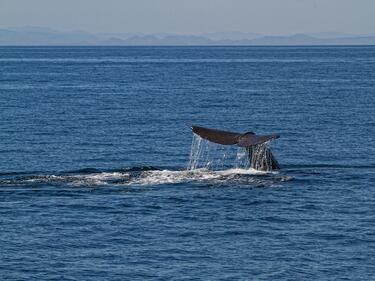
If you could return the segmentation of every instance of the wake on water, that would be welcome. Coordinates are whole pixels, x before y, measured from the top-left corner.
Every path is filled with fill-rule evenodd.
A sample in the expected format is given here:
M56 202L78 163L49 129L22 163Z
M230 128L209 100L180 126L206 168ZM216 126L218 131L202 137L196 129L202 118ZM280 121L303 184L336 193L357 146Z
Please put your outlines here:
M161 170L145 167L136 167L114 171L108 171L89 173L72 172L26 175L9 177L0 179L0 186L28 186L51 185L84 186L98 186L113 185L120 186L141 185L145 186L152 185L190 183L222 184L231 183L261 186L271 186L278 182L288 180L287 177L278 175L278 173L271 173L258 171L251 169L230 169L214 171L203 168L192 170Z
M161 170L150 167L134 167L122 169L114 171L101 171L93 169L86 169L75 171L58 173L38 174L33 173L20 175L16 174L9 178L0 175L0 185L11 186L57 185L80 186L88 186L121 185L125 186L134 185L150 185L192 183L224 184L229 183L256 186L273 186L275 183L291 179L289 177L283 176L276 172L269 172L259 171L248 167L248 161L246 150L242 148L237 149L233 149L233 147L217 145L204 140L198 136L194 135L188 164L186 169L182 170Z

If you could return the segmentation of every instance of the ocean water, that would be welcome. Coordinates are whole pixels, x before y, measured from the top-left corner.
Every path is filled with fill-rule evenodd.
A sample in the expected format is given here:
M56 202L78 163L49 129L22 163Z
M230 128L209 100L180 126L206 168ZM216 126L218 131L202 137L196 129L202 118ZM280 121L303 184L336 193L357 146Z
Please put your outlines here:
M0 47L0 280L375 280L375 47ZM189 127L193 124L241 132L278 133L282 136L270 145L282 168L279 172L265 173L237 168L232 157L223 166L187 170L193 137Z

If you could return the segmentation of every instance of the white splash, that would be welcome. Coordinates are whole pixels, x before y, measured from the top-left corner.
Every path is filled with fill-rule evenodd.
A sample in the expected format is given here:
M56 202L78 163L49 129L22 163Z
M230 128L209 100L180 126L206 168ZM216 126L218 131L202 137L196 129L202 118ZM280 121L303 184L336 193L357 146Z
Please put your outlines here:
M127 184L130 185L136 184L137 185L148 185L171 184L181 183L188 182L201 182L226 183L233 180L246 182L246 183L259 181L259 179L253 178L238 178L238 176L249 175L262 175L269 174L269 172L259 171L252 169L244 169L236 168L224 170L216 171L209 170L204 168L192 170L173 171L169 170L165 170L157 171L159 170L142 172L140 176L131 179Z

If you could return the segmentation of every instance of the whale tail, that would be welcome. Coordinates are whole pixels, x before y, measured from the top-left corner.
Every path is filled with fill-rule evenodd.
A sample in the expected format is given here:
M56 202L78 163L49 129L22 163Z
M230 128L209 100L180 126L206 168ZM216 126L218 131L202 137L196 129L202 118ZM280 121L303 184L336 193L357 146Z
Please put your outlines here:
M253 132L239 133L225 131L213 129L206 128L198 126L192 126L191 128L193 132L203 138L212 142L224 145L237 145L241 147L246 147L259 144L264 143L273 139L276 139L280 137L278 134L262 135L257 135Z

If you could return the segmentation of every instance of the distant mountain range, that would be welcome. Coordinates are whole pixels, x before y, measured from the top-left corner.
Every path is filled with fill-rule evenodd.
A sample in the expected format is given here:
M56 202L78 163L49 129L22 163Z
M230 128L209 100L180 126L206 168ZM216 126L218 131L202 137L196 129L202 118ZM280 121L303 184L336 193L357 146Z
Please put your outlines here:
M35 45L91 45L147 46L151 45L162 46L175 45L179 46L206 45L238 45L242 46L261 45L357 45L375 45L375 35L357 35L341 33L323 33L299 34L280 36L265 36L261 34L236 32L221 32L198 35L158 34L126 33L90 33L83 31L59 31L47 28L34 27L10 28L0 28L0 45L18 45L22 46Z

